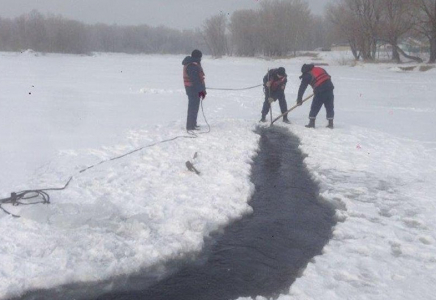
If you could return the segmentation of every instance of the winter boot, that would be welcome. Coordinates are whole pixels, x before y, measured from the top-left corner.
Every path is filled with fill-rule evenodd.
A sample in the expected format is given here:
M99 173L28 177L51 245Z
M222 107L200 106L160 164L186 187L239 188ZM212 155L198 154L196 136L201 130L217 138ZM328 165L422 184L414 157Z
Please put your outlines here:
M262 123L266 122L266 116L262 116L261 120L258 122L264 122Z
M315 128L315 119L310 119L309 124L307 125L305 125L305 127L310 128Z
M333 119L329 119L328 121L328 125L325 127L332 129L334 128L333 123Z
M291 123L288 119L287 115L286 114L283 118L283 122L288 124L292 124Z

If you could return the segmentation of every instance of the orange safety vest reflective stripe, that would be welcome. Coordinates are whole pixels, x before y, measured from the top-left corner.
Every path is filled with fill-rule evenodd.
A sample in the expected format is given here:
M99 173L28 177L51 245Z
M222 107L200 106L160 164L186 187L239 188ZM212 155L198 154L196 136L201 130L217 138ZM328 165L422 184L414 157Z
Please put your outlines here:
M310 73L312 76L312 80L310 84L313 88L317 88L318 87L323 83L328 80L331 79L331 76L323 69L319 67L314 67L310 72Z
M194 64L198 66L199 68L199 74L200 80L203 85L205 84L205 75L201 65L196 62L194 62L184 65L183 72L184 85L185 87L189 87L193 86L193 83L190 78L187 72L187 68L190 64Z

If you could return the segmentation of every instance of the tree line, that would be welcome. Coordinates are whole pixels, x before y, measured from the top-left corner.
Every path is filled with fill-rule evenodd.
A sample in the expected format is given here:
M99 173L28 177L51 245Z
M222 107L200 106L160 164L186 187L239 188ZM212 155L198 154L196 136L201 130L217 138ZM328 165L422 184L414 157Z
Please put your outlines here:
M20 51L30 49L39 52L49 52L83 54L94 52L152 53L175 54L190 53L193 48L204 48L204 42L200 30L186 30L182 31L163 27L151 27L146 25L134 26L124 26L100 24L89 25L76 21L67 19L61 16L51 15L45 16L35 10L27 14L11 19L0 18L0 51Z
M218 56L233 54L241 56L253 56L257 55L272 56L283 56L293 54L300 51L330 46L330 24L322 17L312 15L307 2L300 0L262 0L259 10L240 10L233 13L228 21L224 14L214 16L206 20L203 29L206 42L213 55Z
M392 59L400 63L400 55L420 61L419 57L410 56L399 47L401 40L407 37L428 41L431 63L436 61L436 0L338 0L328 5L324 16L316 16L311 13L306 0L262 0L256 10L237 10L229 17L222 13L206 19L202 27L194 30L179 30L162 27L151 27L146 25L132 26L122 26L101 24L89 25L76 21L53 15L45 16L36 11L13 19L0 18L0 51L18 51L30 49L40 52L82 53L97 52L152 53L164 53L173 54L190 53L193 48L202 49L204 53L219 57L225 55L278 57L295 54L299 51L329 48L332 43L347 43L350 47L355 59L375 60L377 48L380 44L391 45Z
M355 59L374 60L376 55L377 45L384 43L390 45L392 49L392 59L400 63L400 54L408 58L418 61L422 61L421 58L408 55L399 47L400 41L406 37L411 37L415 39L426 40L428 41L430 57L429 62L433 64L436 60L436 0L338 0L334 3L329 5L326 10L326 17L333 25L333 29L337 36L342 36L349 44Z
M312 17L308 4L304 1L298 0L279 1L275 0L265 0L260 3L260 10L242 10L234 12L230 18L223 14L216 15L204 21L204 25L200 28L193 30L180 30L163 27L153 27L145 25L133 26L124 26L100 24L89 25L57 15L44 15L35 10L13 19L0 18L0 51L19 51L30 49L40 52L53 52L82 54L92 52L157 53L179 54L188 53L194 48L201 48L204 53L216 56L231 55L252 56L256 55L275 56L282 56L300 50L309 50L326 44L326 22L321 19Z
M242 10L234 12L227 24L225 15L218 15L206 20L204 28L207 44L214 55L218 56L231 53L244 56L253 56L259 54L267 56L283 56L299 50L312 50L316 48L328 48L333 43L347 43L350 47L355 59L375 60L378 47L382 45L389 45L392 50L391 59L401 63L400 54L407 58L422 62L421 58L407 54L399 45L402 39L409 37L421 42L427 40L430 56L429 62L433 64L436 60L436 0L337 0L327 6L324 17L312 15L306 1L298 0L265 0L260 3L260 10ZM226 34L229 38L225 39Z

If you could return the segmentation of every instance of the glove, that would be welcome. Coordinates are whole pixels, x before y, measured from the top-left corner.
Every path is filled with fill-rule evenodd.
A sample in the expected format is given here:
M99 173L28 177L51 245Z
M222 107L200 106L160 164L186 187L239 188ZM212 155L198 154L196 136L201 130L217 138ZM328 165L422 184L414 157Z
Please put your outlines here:
M203 100L206 96L207 92L206 94L206 91L200 91L202 92L198 92L200 93L198 94L201 100L202 99Z
M268 100L269 104L272 104L275 100L271 97L269 97Z
M302 99L297 99L297 105L300 106L302 105Z
M265 86L267 87L271 87L271 81L267 81L269 82L266 82Z

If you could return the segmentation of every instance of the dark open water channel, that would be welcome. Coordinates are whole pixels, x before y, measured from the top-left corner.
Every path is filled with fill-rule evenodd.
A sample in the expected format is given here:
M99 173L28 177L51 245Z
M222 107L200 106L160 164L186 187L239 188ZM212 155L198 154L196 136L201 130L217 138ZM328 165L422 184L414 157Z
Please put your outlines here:
M254 159L252 170L252 181L255 185L255 192L249 204L253 207L254 213L231 224L207 242L204 251L193 260L172 262L167 266L168 273L163 276L154 270L122 279L114 279L110 285L119 292L103 292L109 282L94 285L72 285L50 290L30 292L20 299L83 299L116 300L219 300L237 299L242 296L259 296L274 297L287 290L313 257L320 254L325 244L329 241L335 221L333 209L318 198L319 188L312 180L303 163L303 156L298 148L299 140L284 128L274 127L271 128L259 128L258 132L261 136L258 155Z

